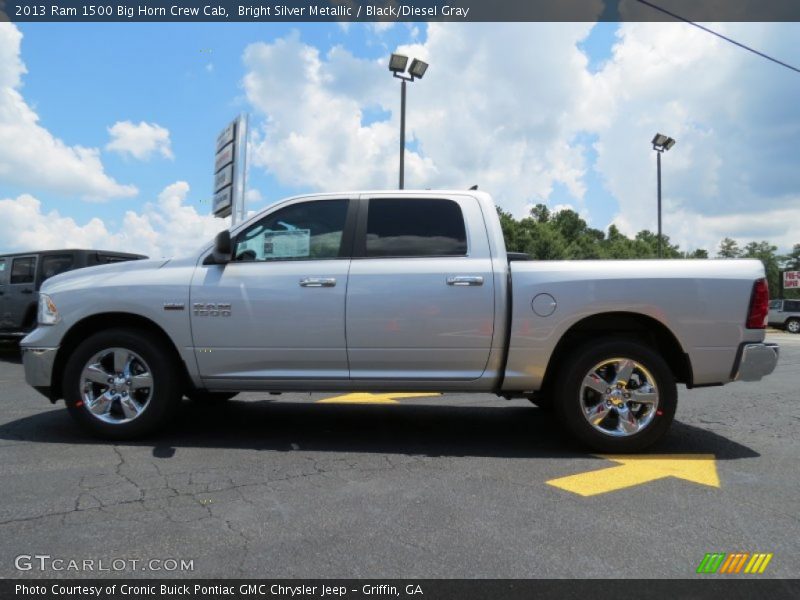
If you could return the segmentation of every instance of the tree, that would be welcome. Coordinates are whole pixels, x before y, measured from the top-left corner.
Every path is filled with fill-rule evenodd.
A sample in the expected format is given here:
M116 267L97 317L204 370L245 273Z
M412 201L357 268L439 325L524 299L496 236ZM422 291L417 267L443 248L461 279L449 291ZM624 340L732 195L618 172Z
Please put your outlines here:
M778 248L766 241L756 242L754 241L747 244L742 253L742 257L759 259L763 263L767 277L769 288L770 297L779 297L781 287L780 278L780 273L779 258L776 253Z
M691 252L684 252L682 257L689 259L708 259L709 255L707 250L699 248Z
M549 221L550 217L550 211L546 205L539 203L534 206L530 211L530 215L536 222L541 223L545 223Z
M736 258L741 256L741 251L736 241L727 237L721 241L717 255L720 258Z

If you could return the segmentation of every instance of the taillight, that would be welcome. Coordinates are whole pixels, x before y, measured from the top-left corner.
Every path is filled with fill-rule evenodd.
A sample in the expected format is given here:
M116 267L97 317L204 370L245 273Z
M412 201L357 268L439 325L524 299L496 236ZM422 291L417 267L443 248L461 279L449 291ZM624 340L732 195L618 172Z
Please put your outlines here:
M750 301L746 327L750 329L762 329L766 327L766 322L768 313L769 297L769 292L766 279L761 278L754 283Z

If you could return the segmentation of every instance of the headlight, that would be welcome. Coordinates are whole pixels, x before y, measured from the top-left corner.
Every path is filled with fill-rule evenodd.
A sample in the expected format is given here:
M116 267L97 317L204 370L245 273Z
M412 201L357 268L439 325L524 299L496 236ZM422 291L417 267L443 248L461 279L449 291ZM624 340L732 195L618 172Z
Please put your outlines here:
M41 325L53 325L57 323L61 320L58 310L52 299L46 294L40 292L38 307L38 323Z

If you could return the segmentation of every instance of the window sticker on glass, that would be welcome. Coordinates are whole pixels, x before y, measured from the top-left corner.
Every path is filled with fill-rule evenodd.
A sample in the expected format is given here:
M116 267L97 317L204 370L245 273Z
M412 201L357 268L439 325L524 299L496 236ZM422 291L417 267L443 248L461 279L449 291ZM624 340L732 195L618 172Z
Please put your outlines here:
M310 243L311 233L309 229L294 229L286 231L269 231L264 233L264 241L263 250L265 258L290 258L309 257L310 253Z

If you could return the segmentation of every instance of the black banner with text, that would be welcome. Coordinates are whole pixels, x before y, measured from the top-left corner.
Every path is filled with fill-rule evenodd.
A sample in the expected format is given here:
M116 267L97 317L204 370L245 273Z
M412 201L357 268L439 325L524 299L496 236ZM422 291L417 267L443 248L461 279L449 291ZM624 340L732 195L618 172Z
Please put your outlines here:
M253 579L231 580L126 580L118 579L76 580L0 580L0 598L55 600L179 600L250 600L254 599L291 600L349 599L354 600L388 600L394 598L428 600L537 600L581 598L624 600L630 598L640 600L671 598L716 599L721 597L732 600L768 597L772 600L800 597L800 580L750 579L697 579L687 580L391 580L263 580Z
M279 0L275 1L241 0L218 0L211 2L192 0L74 0L51 1L37 0L0 0L0 20L35 22L240 22L433 21L474 22L675 21L755 21L759 22L800 21L800 2L793 0L506 0L491 2L484 0Z

